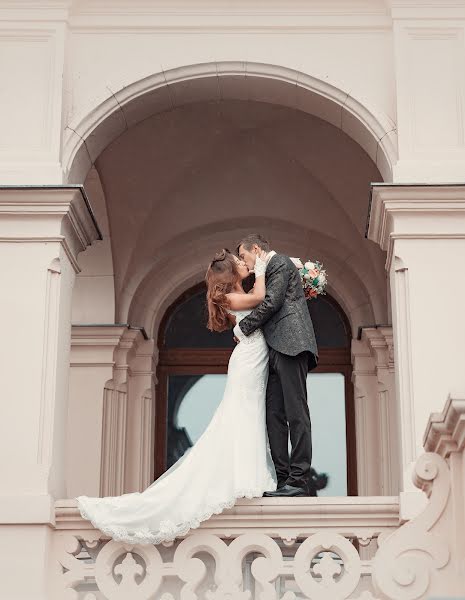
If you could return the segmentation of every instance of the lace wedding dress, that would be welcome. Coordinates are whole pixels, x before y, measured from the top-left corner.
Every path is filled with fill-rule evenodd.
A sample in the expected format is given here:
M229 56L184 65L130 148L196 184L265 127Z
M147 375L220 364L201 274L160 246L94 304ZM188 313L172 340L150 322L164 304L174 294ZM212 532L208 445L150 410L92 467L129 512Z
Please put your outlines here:
M228 367L228 374L223 398L206 430L191 449L158 479L142 492L124 494L120 496L99 498L83 496L77 497L78 507L83 517L91 522L95 527L116 540L134 544L157 544L185 534L213 515L233 506L237 498L261 497L264 491L276 489L276 474L269 450L265 416L265 397L268 374L268 348L261 330L257 330L248 337L243 336L232 352ZM252 311L230 311L235 315L237 323Z

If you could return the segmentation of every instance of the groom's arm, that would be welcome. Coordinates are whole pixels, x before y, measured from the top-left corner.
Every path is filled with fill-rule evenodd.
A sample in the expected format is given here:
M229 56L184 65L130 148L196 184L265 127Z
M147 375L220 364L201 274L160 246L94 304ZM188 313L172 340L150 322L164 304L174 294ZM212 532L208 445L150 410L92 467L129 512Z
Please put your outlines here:
M269 271L266 283L266 293L263 302L256 307L249 315L240 321L239 326L242 332L247 336L259 328L271 318L282 306L284 302L290 274L288 266L284 257L279 257L274 260L272 265L269 266Z

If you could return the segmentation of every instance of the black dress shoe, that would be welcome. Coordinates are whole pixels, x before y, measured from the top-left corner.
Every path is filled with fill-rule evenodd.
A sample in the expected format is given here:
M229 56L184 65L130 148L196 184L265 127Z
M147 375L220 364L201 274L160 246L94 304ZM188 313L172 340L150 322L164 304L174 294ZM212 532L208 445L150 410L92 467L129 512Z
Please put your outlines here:
M292 486L287 484L275 491L270 491L264 492L263 497L299 497L308 495L305 489L298 487Z

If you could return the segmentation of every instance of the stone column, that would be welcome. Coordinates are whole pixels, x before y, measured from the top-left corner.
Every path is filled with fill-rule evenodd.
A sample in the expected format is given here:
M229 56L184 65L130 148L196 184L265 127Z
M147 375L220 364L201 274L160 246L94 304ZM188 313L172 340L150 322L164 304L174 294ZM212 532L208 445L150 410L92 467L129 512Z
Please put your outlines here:
M381 494L381 481L379 431L379 409L377 400L378 386L374 361L366 340L352 340L351 350L353 366L352 380L354 385L354 394L356 429L357 455L358 490L359 496L376 496Z
M102 436L104 417L105 394L112 380L115 362L115 351L126 329L125 325L73 325L72 330L71 346L70 397L68 418L69 432L67 439L67 472L69 476L66 497L72 498L81 495L97 496L101 493Z
M130 376L128 383L127 434L125 463L124 492L143 491L153 480L154 458L155 415L154 404L155 398L152 365L154 350L154 340L145 338L140 330L133 339L133 350L129 358Z
M154 415L152 397L152 372L153 340L146 339L141 330L124 325L75 325L72 330L69 423L69 432L67 446L68 497L73 498L82 494L93 496L108 496L117 495L130 491L142 491L152 482L153 466Z
M400 469L398 447L398 430L397 409L395 389L393 343L392 327L382 327L364 328L361 335L361 339L366 342L371 354L377 383L377 392L376 399L378 406L378 421L377 436L380 455L380 495L395 495L399 493L400 481Z
M70 187L0 188L0 271L2 278L0 298L3 342L1 352L2 378L2 401L0 405L0 465L1 481L0 504L0 553L5 574L1 577L3 589L9 598L47 598L47 583L41 557L48 556L50 537L49 525L54 523L54 501L66 494L65 453L67 429L68 387L71 324L71 297L75 275L78 270L77 255L100 235L80 186ZM26 547L29 557L38 557L40 568L28 562L26 567L27 577L18 578L18 556L23 554Z
M386 269L390 279L396 382L396 393L398 401L400 434L400 458L404 475L402 489L406 491L413 489L411 475L414 464L423 450L422 433L431 413L440 410L449 394L462 388L465 359L465 320L463 316L465 301L465 185L412 185L374 184L372 191L372 201L368 237L379 244L387 253Z

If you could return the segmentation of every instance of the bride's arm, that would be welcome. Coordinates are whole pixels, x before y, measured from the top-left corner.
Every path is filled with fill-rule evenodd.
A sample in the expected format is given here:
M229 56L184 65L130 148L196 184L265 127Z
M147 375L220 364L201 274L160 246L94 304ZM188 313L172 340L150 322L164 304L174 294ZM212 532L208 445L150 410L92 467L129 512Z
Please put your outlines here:
M252 290L248 294L238 293L230 293L226 295L230 303L230 308L233 310L246 310L255 308L264 300L266 292L265 281L265 276L266 264L257 256L255 270L255 284Z

